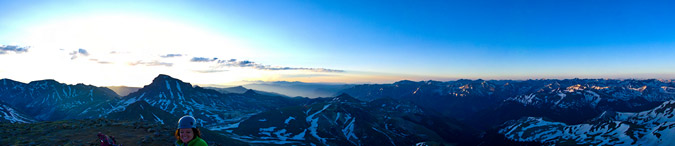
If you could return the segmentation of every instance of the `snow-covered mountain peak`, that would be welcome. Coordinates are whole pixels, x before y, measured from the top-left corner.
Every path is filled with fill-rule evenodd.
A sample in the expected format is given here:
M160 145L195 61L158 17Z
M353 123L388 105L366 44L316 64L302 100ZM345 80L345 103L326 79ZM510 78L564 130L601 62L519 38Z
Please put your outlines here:
M192 88L193 86L189 83L184 82L179 79L174 78L170 76L162 74L159 75L153 79L152 83L146 86L148 86L156 88L159 87L163 87L164 90L172 91L175 90L180 91L181 88ZM162 89L163 88L158 88L158 89Z
M578 84L575 85L567 87L565 91L569 93L572 93L573 92L585 90L588 87Z
M518 141L533 141L545 143L549 143L587 145L670 145L675 144L672 138L675 138L675 101L667 101L662 104L650 110L635 113L627 112L604 112L590 123L586 123L571 125L559 122L552 122L540 118L530 117L508 122L505 125L499 132L505 135L507 138Z

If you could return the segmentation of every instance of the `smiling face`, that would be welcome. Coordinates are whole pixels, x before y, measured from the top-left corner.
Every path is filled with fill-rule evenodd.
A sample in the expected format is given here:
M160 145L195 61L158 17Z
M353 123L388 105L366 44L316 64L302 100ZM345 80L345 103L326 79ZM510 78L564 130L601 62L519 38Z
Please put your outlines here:
M194 131L190 128L186 128L182 129L179 129L180 140L184 143L187 143L194 138Z

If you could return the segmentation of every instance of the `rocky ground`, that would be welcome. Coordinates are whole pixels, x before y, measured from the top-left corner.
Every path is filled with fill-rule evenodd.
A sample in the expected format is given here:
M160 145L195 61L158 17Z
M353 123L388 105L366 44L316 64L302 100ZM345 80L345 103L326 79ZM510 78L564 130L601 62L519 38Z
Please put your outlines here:
M28 124L12 123L0 123L0 145L100 145L99 141L96 135L100 132L110 136L114 136L118 143L129 146L138 145L172 145L176 140L173 134L175 131L175 126L154 123L135 121L122 121L103 119L87 119L83 120L77 120L55 121L32 123ZM226 137L205 129L201 129L205 140L211 145L246 145L245 143Z

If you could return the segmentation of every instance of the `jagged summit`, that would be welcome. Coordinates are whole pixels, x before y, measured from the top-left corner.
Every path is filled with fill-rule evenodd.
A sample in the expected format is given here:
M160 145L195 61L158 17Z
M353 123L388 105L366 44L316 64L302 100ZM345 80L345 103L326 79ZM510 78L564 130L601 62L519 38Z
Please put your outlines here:
M246 95L254 95L259 94L257 92L251 89L246 90L243 94Z
M145 86L141 89L138 91L150 89L156 90L160 90L160 92L176 92L172 90L177 90L180 92L185 92L181 90L178 89L191 89L194 87L189 83L183 82L182 80L175 78L172 77L168 75L163 74L159 74L158 76L153 79L152 83L149 83L151 84Z
M164 74L160 74L155 78L168 78L166 77L171 78L173 78L171 76Z
M353 97L346 93L343 93L337 96L338 97L348 97L353 98Z
M0 78L0 82L19 82L11 79L6 78L2 78L1 80Z
M27 84L33 85L36 84L46 84L44 83L51 84L61 84L61 83L53 79L43 79L45 80L42 80L32 81Z
M158 76L154 78L152 83L150 84L157 83L163 83L165 81L177 81L185 83L179 79L171 77L171 76L163 74L159 74Z
M236 87L231 87L226 89L234 91L238 91L247 92L245 91L250 90L242 86L234 86Z
M4 86L5 88L9 88L9 86L14 85L23 85L24 83L9 79L5 78L1 79L0 80L0 86Z
M394 83L395 84L410 84L417 83L415 81L407 80L401 80Z

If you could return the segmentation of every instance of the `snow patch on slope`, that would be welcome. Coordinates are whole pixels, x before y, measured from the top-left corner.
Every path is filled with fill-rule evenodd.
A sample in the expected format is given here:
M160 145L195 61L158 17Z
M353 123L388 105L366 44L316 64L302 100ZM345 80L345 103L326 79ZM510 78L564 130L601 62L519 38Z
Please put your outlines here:
M612 121L608 121L591 124L585 124L569 125L558 122L551 122L532 117L515 121L508 122L506 127L500 130L499 133L504 134L507 138L518 141L557 142L564 141L582 145L667 145L673 144L672 138L675 138L675 101L668 101L653 109L637 113L626 113L618 112L612 117Z
M155 120L159 122L162 124L164 124L163 120L162 120L153 113L152 112L153 116L157 119Z
M344 135L347 139L347 140L351 142L351 143L356 145L356 144L358 141L358 137L353 133L354 131L354 127L355 127L354 123L356 118L352 118L348 125L343 129L342 130L342 131Z
M306 118L306 122L308 122L310 123L310 127L308 129L310 130L310 134L316 138L324 144L326 144L326 140L325 138L321 138L318 134L317 127L318 129L318 122L319 118L312 118L316 115L320 113L329 107L332 104L328 104L324 106L323 109L320 110L314 113Z
M296 119L294 117L290 116L288 116L290 117L286 119L284 123L287 124L289 124L290 121Z
M3 113L0 116L11 123L27 123L36 122L32 120L23 116L18 113L12 108L8 106L4 105L1 105L0 108L0 113Z

